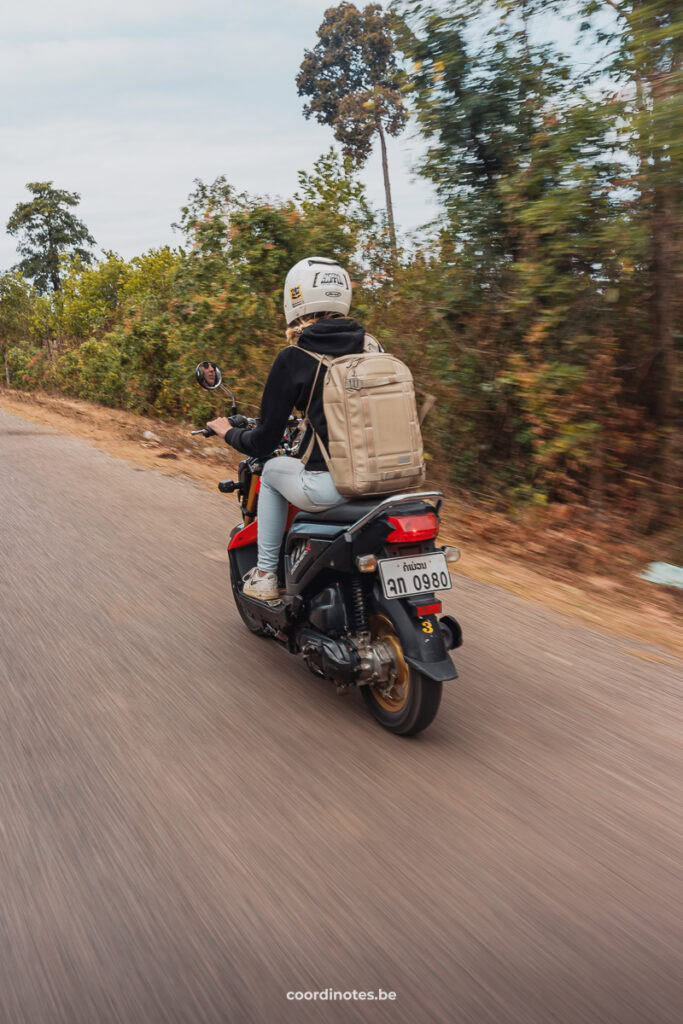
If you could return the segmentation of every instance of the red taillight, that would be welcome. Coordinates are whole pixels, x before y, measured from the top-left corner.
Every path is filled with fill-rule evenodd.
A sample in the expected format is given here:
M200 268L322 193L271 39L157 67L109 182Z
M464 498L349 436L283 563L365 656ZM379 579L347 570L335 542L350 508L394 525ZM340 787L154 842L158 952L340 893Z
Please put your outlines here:
M418 606L416 610L419 617L423 617L429 615L441 613L442 608L441 601L427 605Z
M394 529L387 537L388 543L411 543L434 538L438 533L438 520L433 512L408 516L396 516L388 517L388 521Z

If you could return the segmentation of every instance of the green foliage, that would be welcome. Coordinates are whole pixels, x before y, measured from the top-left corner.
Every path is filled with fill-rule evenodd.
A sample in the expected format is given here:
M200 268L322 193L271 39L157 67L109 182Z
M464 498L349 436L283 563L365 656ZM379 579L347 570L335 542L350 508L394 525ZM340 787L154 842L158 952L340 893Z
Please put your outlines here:
M31 314L31 290L22 276L17 273L8 272L0 276L0 349L3 355L3 362L6 382L9 386L9 353L10 347L28 334Z
M348 156L341 159L332 147L316 161L311 171L299 171L299 191L294 197L306 225L312 253L329 253L342 262L350 264L356 259L360 246L369 240L377 225L376 218L366 199L364 186L354 177L352 159Z
M55 367L54 384L67 395L115 407L124 405L129 382L122 366L122 353L116 346L104 340L90 338L77 347L66 351L58 360Z
M80 194L54 188L51 182L29 182L26 187L33 197L30 201L17 204L7 223L8 234L19 236L17 248L22 258L17 268L24 276L32 280L37 291L42 294L51 288L55 291L59 290L61 282L60 257L64 254L79 258L82 263L90 263L92 256L89 250L95 243L85 224L70 211L80 203Z
M32 307L32 301L31 288L20 274L13 272L8 272L0 275L0 339L9 342L16 341L27 333Z
M55 371L54 364L46 350L38 348L28 343L11 347L9 351L9 373L12 386L26 390L50 389L55 386Z
M662 437L654 462L654 475L670 506L677 500L681 478L679 405L681 233L680 229L683 176L683 7L668 0L609 0L613 21L610 30L592 26L593 15L601 14L604 4L586 0L580 5L585 19L583 32L608 46L611 60L609 72L624 94L624 116L629 128L626 145L634 170L631 183L633 209L647 239L647 263L641 275L645 282L640 309L649 315L643 330L644 368L631 385L642 405L653 415ZM585 78L590 84L596 80L596 69L589 69Z
M77 338L99 335L114 326L121 311L124 288L131 269L122 258L111 252L107 252L103 261L91 266L85 265L80 256L75 257L61 288L61 294L55 301L61 302L61 315L63 327L67 336Z
M448 9L405 3L401 44L413 67L409 84L419 122L431 145L421 171L435 182L448 217L441 230L439 272L442 281L444 325L452 331L453 378L464 420L453 424L458 474L466 473L471 486L507 491L514 500L588 502L598 507L607 496L630 501L646 473L666 506L663 464L671 465L673 362L671 354L678 259L674 242L681 204L661 184L670 181L677 147L675 127L680 117L680 81L673 82L679 17L665 3L615 4L614 31L597 41L617 48L613 72L623 87L600 89L595 74L577 73L556 49L535 43L534 17L548 9L548 4L503 0L483 6L466 3ZM655 130L656 88L643 101L645 67L667 77L668 124L658 121L663 150L657 155ZM472 32L472 18L481 17L483 31ZM666 226L651 210L669 211ZM585 4L585 16L607 5ZM667 362L667 380L656 368ZM660 329L668 316L669 335ZM660 186L651 182L661 172Z

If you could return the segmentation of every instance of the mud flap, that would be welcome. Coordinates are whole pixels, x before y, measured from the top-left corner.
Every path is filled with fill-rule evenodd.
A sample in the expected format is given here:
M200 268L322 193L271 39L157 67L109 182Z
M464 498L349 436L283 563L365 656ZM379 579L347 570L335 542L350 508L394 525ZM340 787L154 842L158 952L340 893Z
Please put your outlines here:
M445 681L458 678L458 673L448 653L445 658L440 662L430 663L422 662L406 655L404 660L424 676L435 681Z
M434 615L426 616L421 619L416 619L414 614L401 599L385 599L380 586L377 582L373 589L373 604L376 611L390 619L401 642L406 661L424 676L435 681L444 681L457 678L457 671L446 649L438 618ZM423 629L423 623L429 623L431 627L428 632Z

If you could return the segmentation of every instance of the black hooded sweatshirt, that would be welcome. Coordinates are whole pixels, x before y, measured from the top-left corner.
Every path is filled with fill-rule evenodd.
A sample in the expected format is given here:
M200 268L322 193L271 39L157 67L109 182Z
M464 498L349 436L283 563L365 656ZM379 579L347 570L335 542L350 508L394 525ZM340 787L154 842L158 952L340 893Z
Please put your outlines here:
M270 454L281 440L291 411L296 408L303 414L306 410L319 362L301 350L311 351L334 358L363 351L365 331L355 320L344 318L320 319L304 329L297 343L279 352L269 373L262 396L260 422L256 428L231 428L224 439L234 448L250 456L263 457ZM322 390L325 368L323 364L320 369L308 416L327 449L328 431L323 409ZM312 471L326 470L326 465L316 440L306 468ZM299 451L304 454L310 441L311 431L307 428Z

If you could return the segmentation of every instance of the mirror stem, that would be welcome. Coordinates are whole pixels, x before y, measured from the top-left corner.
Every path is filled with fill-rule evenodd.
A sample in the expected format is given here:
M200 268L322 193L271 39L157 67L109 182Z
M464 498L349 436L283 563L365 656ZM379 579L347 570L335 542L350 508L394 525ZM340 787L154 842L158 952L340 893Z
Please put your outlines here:
M229 396L231 400L231 404L232 408L231 415L235 415L237 412L237 406L235 398L233 392L226 387L222 382L218 387Z

